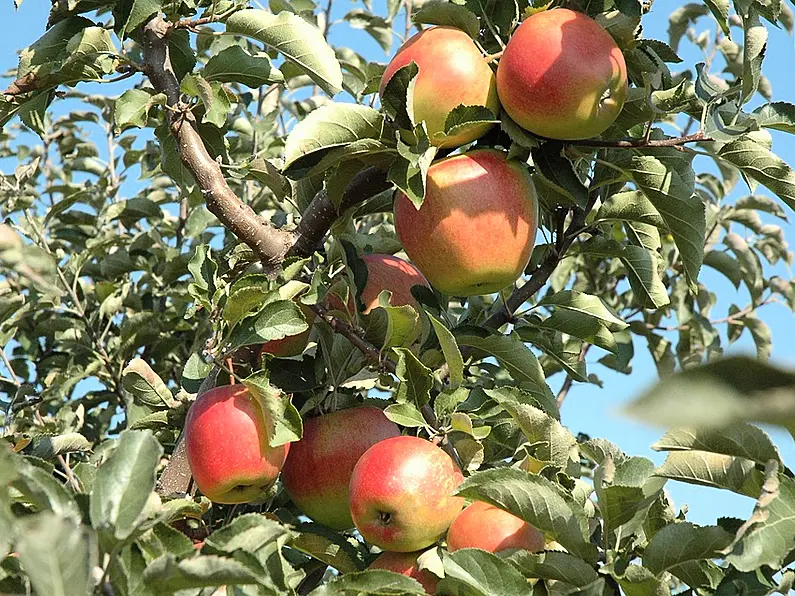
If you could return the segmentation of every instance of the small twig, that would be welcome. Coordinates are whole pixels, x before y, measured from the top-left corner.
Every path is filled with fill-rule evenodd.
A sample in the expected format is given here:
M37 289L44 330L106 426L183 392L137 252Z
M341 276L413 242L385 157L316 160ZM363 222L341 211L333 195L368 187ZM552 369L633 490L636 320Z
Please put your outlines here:
M643 138L633 138L613 140L604 140L592 139L565 141L564 144L570 146L574 146L600 148L645 148L676 147L695 142L708 141L713 141L701 131L692 134L665 139L651 140Z
M194 19L184 19L171 23L170 27L175 29L186 28L184 29L194 30L200 26L217 22L222 21L232 14L240 10L240 6L235 6L220 14Z
M499 60L502 56L504 52L504 50L491 54L487 54L485 57L486 62L489 63L496 61L494 60Z

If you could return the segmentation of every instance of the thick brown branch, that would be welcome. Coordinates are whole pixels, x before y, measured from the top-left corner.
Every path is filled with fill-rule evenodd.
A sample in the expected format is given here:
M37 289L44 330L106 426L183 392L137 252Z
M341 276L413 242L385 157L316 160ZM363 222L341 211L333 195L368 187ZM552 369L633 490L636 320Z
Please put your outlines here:
M373 167L368 167L357 174L346 189L343 195L339 207L335 207L325 190L319 191L303 214L295 232L296 238L294 244L286 256L309 256L315 251L336 219L349 208L361 203L378 194L389 189L392 185L387 179L387 171Z
M645 148L676 147L684 145L689 143L703 141L711 141L712 139L704 135L702 131L693 134L666 139L654 140L648 140L645 138L636 138L613 140L596 140L592 139L565 141L566 145L574 146L600 148Z
M293 235L289 232L277 229L258 215L237 197L227 183L219 165L209 154L197 130L194 115L181 104L179 83L172 67L166 38L171 27L161 16L155 16L144 27L144 51L146 72L156 90L164 93L167 98L167 116L171 132L175 138L182 161L195 178L205 199L208 210L216 216L226 228L251 247L259 259L268 265L275 266L281 262L293 241Z

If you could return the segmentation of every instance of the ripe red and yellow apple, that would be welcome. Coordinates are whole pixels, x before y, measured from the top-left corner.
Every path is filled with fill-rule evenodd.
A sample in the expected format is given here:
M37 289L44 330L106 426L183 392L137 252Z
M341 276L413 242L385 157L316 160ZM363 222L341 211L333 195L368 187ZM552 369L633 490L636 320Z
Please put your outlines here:
M509 549L525 549L532 552L542 551L545 547L545 538L540 531L520 518L500 508L481 501L475 501L464 509L451 524L447 536L447 547L452 552L464 548L477 548L494 553Z
M531 15L513 33L500 59L497 74L497 87L500 101L507 114L522 127L539 136L564 140L585 139L599 135L613 123L621 111L628 94L626 64L623 55L613 39L599 24L585 14L566 9L553 9Z
M382 254L369 254L362 257L368 272L367 282L360 296L364 307L363 313L368 314L375 308L379 306L378 297L385 290L391 292L390 306L418 306L410 290L416 285L430 287L428 282L416 267L404 260L392 255ZM336 295L329 294L327 300L327 307L345 312L353 312L355 308L352 298L348 301L347 309Z
M488 107L496 115L500 112L494 73L472 38L461 30L451 27L431 27L414 35L400 47L383 74L380 87L381 97L387 84L399 69L415 61L419 71L415 83L413 102L413 116L416 123L425 121L432 144L441 147L457 147L480 138L492 127L488 124L475 125L449 137L443 136L447 114L460 105Z
M344 530L354 526L349 507L349 483L354 468L361 455L379 441L400 435L400 428L388 419L380 408L364 406L342 410L305 420L302 440L292 444L282 471L282 482L292 500L301 511L313 520L336 530Z
M513 283L522 273L529 261L533 248L537 229L538 203L534 185L525 165L509 159L504 152L490 149L482 149L436 161L428 170L425 200L418 210L405 194L398 192L394 206L395 229L406 253L433 286L446 294L457 296L471 296L496 292Z
M219 503L245 503L257 499L271 487L277 478L289 450L289 444L271 448L268 442L269 414L256 404L248 389L242 385L230 385L215 388L199 396L190 409L185 422L186 455L192 475L200 491L212 501Z
M417 559L423 552L407 552L403 553L386 551L382 553L367 569L382 569L402 574L417 580L428 594L435 594L439 578L431 572L423 569L419 568Z
M287 336L283 338L269 341L262 345L260 352L261 356L266 354L281 358L297 356L303 353L308 344L311 332L312 325L316 317L316 313L308 306L301 303L297 303L307 323L308 327L305 331L295 335Z
M441 538L465 504L462 498L452 495L463 479L461 471L446 452L428 441L413 436L401 436L379 442L365 452L355 466L350 483L350 512L356 527L366 541L383 549L396 552L411 552L425 548Z

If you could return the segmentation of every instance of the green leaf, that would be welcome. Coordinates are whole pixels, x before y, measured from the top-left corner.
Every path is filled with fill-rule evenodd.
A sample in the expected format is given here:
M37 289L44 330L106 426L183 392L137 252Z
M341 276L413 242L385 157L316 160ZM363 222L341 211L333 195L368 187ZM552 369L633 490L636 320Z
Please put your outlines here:
M730 4L729 0L704 0L705 3L709 8L721 29L726 37L731 37L728 20L730 11Z
M36 440L31 455L43 459L51 459L61 454L79 452L87 452L92 450L93 445L86 437L79 433L72 432L54 436L44 436Z
M428 316L430 320L440 344L443 353L450 372L450 388L454 389L463 383L464 378L463 374L464 366L463 358L454 336L444 324L430 314Z
M22 460L18 470L17 478L12 478L10 485L21 493L22 501L31 504L37 511L50 511L61 517L79 521L82 516L79 508L72 496L60 482L54 477L50 471L32 464L28 461Z
M264 10L256 9L247 9L235 13L226 20L226 29L228 33L249 37L261 42L269 48L280 52L289 61L297 66L327 93L333 96L342 89L342 71L333 50L326 41L321 31L297 15L287 12L276 15Z
M263 343L302 333L309 328L300 309L292 300L277 300L267 304L257 315L246 320L234 329L229 339L229 352L244 346Z
M205 110L201 122L211 124L217 128L225 127L227 117L231 110L231 103L230 98L222 84L217 82L210 82L197 75L187 75L182 79L181 90L185 93L199 98Z
M417 339L421 332L421 327L418 312L411 306L405 305L403 306L384 306L373 309L368 315L365 325L365 339L385 349L392 347L404 347L411 346Z
M278 389L269 384L267 372L261 371L251 375L241 382L248 388L256 402L267 414L265 418L268 422L268 444L273 447L300 440L302 436L303 429L301 417L298 411L292 403L290 396L284 394Z
M430 390L433 386L433 380L432 371L422 364L415 354L406 348L396 348L399 357L395 373L401 382L395 394L395 398L398 403L408 403L414 405L418 410L430 402Z
M202 72L203 78L208 81L216 81L224 83L240 83L252 88L284 82L284 77L280 71L272 65L270 58L264 53L253 56L245 49L237 45L233 45L224 49L209 59Z
M446 137L453 137L465 133L472 128L480 128L486 125L491 125L500 123L496 116L490 109L483 106L471 106L461 104L448 113L445 121L444 132L434 135L434 140L443 139Z
M711 267L723 274L726 278L730 280L737 289L743 278L743 270L739 262L727 252L713 250L706 253L704 257L704 264Z
M550 141L531 151L533 162L537 169L533 177L538 185L552 187L557 197L565 197L565 204L584 208L588 201L588 190L576 174L572 162L563 154L563 146L561 142Z
M669 44L674 51L677 51L680 40L690 26L694 24L698 18L708 14L708 7L700 3L689 3L671 12L669 16L669 26L668 30L669 36Z
M477 16L471 11L465 7L445 0L432 0L423 3L419 9L412 14L412 23L454 27L465 32L474 39L478 39L480 31L480 25Z
M723 489L754 498L759 495L763 481L762 474L756 468L754 462L746 459L700 451L687 451L685 452L671 452L662 466L655 472L658 476L691 484Z
M789 133L795 133L795 104L784 102L774 102L762 105L754 110L751 116L762 127L778 130Z
M162 380L145 361L139 358L134 358L122 372L122 387L132 395L134 400L143 405L154 408L172 408L176 403L170 391Z
M164 450L149 432L127 430L122 432L115 450L97 471L90 500L90 518L93 527L103 534L121 541L129 537L148 515L146 507L156 483L156 469Z
M523 549L512 554L506 559L521 571L525 576L535 578L557 580L574 586L581 587L589 585L598 579L598 575L594 568L580 558L565 552L555 551L548 551L540 553L531 553Z
M670 524L663 528L653 536L643 553L643 565L656 574L660 574L682 564L692 561L720 558L720 554L732 541L732 535L719 526L711 526L699 527L687 522Z
M736 422L759 422L795 428L795 374L748 357L735 356L716 360L698 368L693 368L666 378L628 405L624 411L631 416L652 423L668 427L724 427Z
M295 529L300 532L291 542L290 546L336 569L342 574L346 574L360 571L366 566L361 552L343 536L318 524L301 524Z
M579 457L576 438L557 420L542 410L527 403L518 400L516 391L508 387L492 390L485 390L485 393L514 418L530 444L536 445L535 457L541 461L550 462L559 469L565 471L572 470L575 464L579 467Z
M36 593L57 596L85 596L92 593L94 568L98 565L98 554L94 536L89 529L50 513L44 513L25 519L20 530L20 539L17 544L20 559Z
M614 572L614 576L622 589L622 593L628 596L671 596L671 590L667 578L663 579L656 576L646 568L636 564L629 564L621 575Z
M397 133L397 146L398 154L389 169L387 178L391 182L410 199L416 208L420 208L424 200L426 189L426 182L428 171L437 153L437 148L431 145L424 122L416 126L413 132L414 138L411 144L404 141L401 135Z
M165 94L154 94L148 90L140 89L128 89L114 102L114 127L117 135L129 128L145 128L147 123L151 109L158 105L165 105Z
M767 471L763 490L751 517L738 531L736 540L728 550L724 559L740 571L753 571L766 565L773 569L780 569L788 555L795 547L795 490L795 482L790 478L776 473L776 465Z
M671 429L658 441L651 447L658 451L679 451L700 450L730 456L745 458L763 465L772 460L782 463L780 454L768 435L763 430L748 424L738 423L719 429Z
M633 291L633 297L634 303L647 308L662 308L670 303L668 292L660 277L660 271L662 259L657 251L638 246L631 246L623 245L614 240L598 237L593 237L582 244L581 249L583 254L609 258L619 258L626 268L628 280ZM599 346L608 349L614 349L612 345L608 347L595 342ZM612 343L614 343L614 338L610 338Z
M167 37L169 51L173 68L178 81L182 81L184 77L192 72L197 62L197 58L191 43L191 37L189 31L185 29L174 30L172 29Z
M521 340L515 332L507 335L467 327L453 331L459 345L472 347L496 358L512 377L525 389L550 397L552 393L546 383L544 374L536 356Z
M671 233L680 252L687 280L691 288L696 288L699 271L702 263L706 230L705 208L699 197L694 193L695 177L691 164L693 156L677 151L672 148L666 148L661 151L639 153L634 151L622 154L612 150L611 154L613 163L624 170L630 178L646 196L663 219Z
M627 328L628 324L616 316L604 303L599 297L592 295L571 290L564 290L550 295L539 302L539 306L554 306L559 309L567 310L589 316L598 320L612 331L619 331Z
M124 39L128 34L147 21L150 16L160 12L163 6L163 0L123 0L115 5L113 13L116 31L120 39Z
M247 513L234 518L231 522L215 531L205 540L204 551L210 554L230 554L239 549L252 553L255 553L268 545L278 541L284 541L292 535L288 528L275 521L256 513Z
M291 177L300 177L319 162L328 151L334 148L345 146L364 139L380 139L383 123L383 116L375 110L366 106L351 104L333 103L314 110L293 128L286 141L284 152L285 165L284 174Z
M259 306L279 298L278 292L269 290L269 276L262 274L250 274L235 280L229 290L229 295L223 311L223 317L232 328Z
M745 136L724 145L718 152L718 156L740 169L743 175L762 184L782 199L791 209L795 209L795 173L789 165L774 154L766 147L749 136Z
M362 595L385 596L423 596L427 593L417 581L407 576L386 570L375 569L360 572L350 573L336 576L327 583L319 586L311 592L309 596L358 596Z
M570 552L590 563L596 562L596 547L588 542L589 533L587 520L584 510L559 486L539 475L530 475L517 469L503 468L477 472L468 478L459 486L457 494L466 498L482 500L511 512L553 538Z
M236 560L212 555L201 555L178 562L173 554L166 554L150 562L144 573L144 580L148 586L160 594L173 593L178 591L205 587L245 585L259 583L255 572Z
M410 63L398 69L390 78L380 95L382 107L387 116L400 128L410 130L415 129L414 110L414 92L419 70L417 63L412 60Z
M387 418L398 425L410 428L418 428L426 426L427 423L421 413L413 403L395 403L388 406L384 409L384 413Z
M444 579L439 583L439 592L444 593L449 593L486 596L512 596L527 593L530 587L526 579L509 563L501 559L496 554L473 548L463 548L445 556L443 560L445 575Z
M751 7L747 16L743 17L744 40L743 49L742 98L742 103L747 103L757 91L762 74L761 69L767 46L768 33L766 27L761 23L758 11Z

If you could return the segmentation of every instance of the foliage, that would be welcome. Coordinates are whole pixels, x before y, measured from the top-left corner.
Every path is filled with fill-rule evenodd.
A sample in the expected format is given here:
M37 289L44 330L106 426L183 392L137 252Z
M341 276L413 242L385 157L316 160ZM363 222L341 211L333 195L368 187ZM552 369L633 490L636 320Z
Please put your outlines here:
M671 13L668 42L643 38L641 27L651 3L628 0L567 3L595 17L622 46L632 83L629 99L616 123L600 139L562 143L533 137L506 118L475 145L502 147L530 167L542 202L543 237L522 280L497 295L465 299L418 291L421 310L385 306L368 315L322 309L329 293L341 304L363 284L361 254L399 252L390 213L394 185L421 203L427 166L436 155L423 128L407 111L414 73L409 68L375 108L383 64L328 41L330 31L362 30L387 51L420 24L454 25L473 35L486 53L497 53L521 18L545 7L527 0L388 0L379 12L365 0L338 19L313 0L270 0L267 10L237 0L74 0L53 3L46 33L27 48L0 102L0 152L14 167L0 185L0 340L3 441L0 454L0 593L212 594L222 584L235 594L418 594L419 583L387 571L363 571L376 554L353 533L336 533L303 519L279 485L256 504L217 506L188 488L177 442L186 414L200 389L236 376L261 395L273 414L272 444L300 438L302 416L364 402L379 404L409 433L438 438L458 455L467 476L459 494L501 506L538 527L557 546L543 553L438 552L428 559L444 594L784 594L793 583L795 480L770 439L754 422L795 427L795 373L767 365L773 335L756 311L774 301L795 308L794 282L771 274L772 266L793 261L780 224L795 206L795 173L772 149L772 134L795 133L795 105L774 100L762 68L769 26L793 27L792 9L781 1L707 0L678 7ZM647 345L663 381L629 408L631 414L672 427L654 447L669 454L660 468L601 439L576 436L560 422L558 406L575 383L598 383L600 366L630 375L636 347ZM668 479L719 488L758 500L749 520L719 519L714 526L698 527L673 510L664 488ZM302 332L311 323L296 302L319 309L311 344L300 357L257 359L256 346ZM698 279L704 264L748 292L751 301L719 312L718 296ZM450 113L447 133L495 117L464 105ZM758 359L720 357L746 330L756 343ZM705 63L685 65L676 53L685 41L705 51ZM742 177L752 193L730 201ZM273 398L277 389L291 396L291 404ZM565 379L557 396L548 380Z

